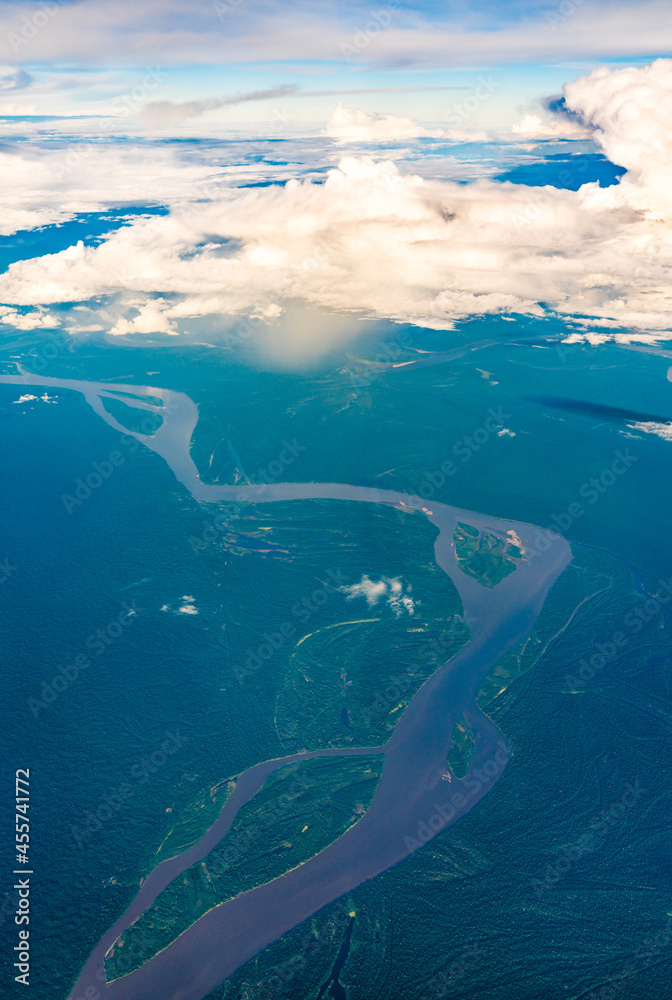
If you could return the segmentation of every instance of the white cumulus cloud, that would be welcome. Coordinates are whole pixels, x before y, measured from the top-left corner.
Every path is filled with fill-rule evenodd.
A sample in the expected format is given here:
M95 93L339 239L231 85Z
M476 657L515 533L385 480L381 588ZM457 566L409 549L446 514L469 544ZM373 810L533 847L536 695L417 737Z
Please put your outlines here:
M560 139L577 139L592 138L592 131L579 123L566 119L555 119L544 122L540 116L532 114L526 114L521 121L512 127L511 131L522 138L531 140Z
M405 611L409 614L414 614L415 608L414 602L410 595L413 588L409 585L405 590L401 578L392 578L382 577L377 580L371 580L368 575L363 575L359 583L338 588L340 591L346 594L346 600L352 600L360 597L365 599L370 608L384 601L394 612L397 617Z
M642 68L629 67L615 71L602 67L585 77L565 85L564 92L567 105L597 130L595 137L609 159L626 168L627 172L616 191L621 203L642 209L650 217L672 219L672 186L670 182L672 163L672 59L659 59Z
M422 137L440 138L446 134L441 130L432 130L422 127L409 118L390 114L368 114L362 110L347 108L339 101L326 126L325 135L344 141L391 141Z
M237 188L199 184L199 166L153 151L151 167L132 178L138 151L111 182L115 189L145 195L156 177L157 160L167 166L160 185L171 214L140 217L96 246L77 245L61 252L12 264L0 280L0 301L10 306L36 306L108 297L98 314L116 334L187 331L197 317L217 317L221 329L240 315L264 316L277 337L284 337L282 317L288 303L448 330L463 318L491 313L558 314L590 326L589 336L612 329L659 336L672 328L672 191L667 180L672 153L672 60L659 60L647 67L596 71L564 87L567 112L581 117L609 158L628 169L619 183L606 188L590 182L576 191L480 179L466 185L401 173L393 162L346 155L321 181L292 179L283 186ZM52 192L40 209L20 207L29 187L45 179L41 163L27 164L28 181L5 168L18 190L14 211L58 216ZM87 192L85 169L80 193L69 192L65 205L91 205L97 195Z

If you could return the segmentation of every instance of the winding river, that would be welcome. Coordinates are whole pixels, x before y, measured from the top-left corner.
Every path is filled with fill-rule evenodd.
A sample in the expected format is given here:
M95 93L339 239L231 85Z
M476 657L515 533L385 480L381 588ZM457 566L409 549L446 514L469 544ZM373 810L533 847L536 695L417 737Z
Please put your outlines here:
M404 859L473 808L494 785L507 765L508 751L497 727L475 706L475 694L499 660L530 633L552 585L571 559L571 548L564 539L527 524L483 515L394 491L334 483L286 483L258 486L213 485L202 482L189 450L198 418L197 406L185 393L128 384L96 383L36 376L19 368L19 375L0 375L0 383L69 389L82 393L95 412L114 429L132 436L163 458L189 493L200 503L241 501L270 502L323 498L382 504L402 510L421 510L439 531L435 544L436 562L457 587L471 632L470 641L426 681L407 706L387 744L378 748L328 749L260 763L242 774L214 824L198 843L180 855L158 865L143 882L130 906L92 951L72 991L71 1000L201 1000L244 963L326 905ZM334 843L289 873L211 909L163 951L128 976L106 983L103 964L105 954L122 932L148 907L167 884L209 852L227 832L240 808L260 789L269 773L286 763L311 757L378 753L385 754L384 770L367 812ZM458 520L505 539L516 536L524 553L515 570L490 589L464 573L458 564L453 537ZM464 780L443 781L454 723L464 714L477 742L474 759ZM163 417L162 425L151 435L126 430L103 406L106 397Z

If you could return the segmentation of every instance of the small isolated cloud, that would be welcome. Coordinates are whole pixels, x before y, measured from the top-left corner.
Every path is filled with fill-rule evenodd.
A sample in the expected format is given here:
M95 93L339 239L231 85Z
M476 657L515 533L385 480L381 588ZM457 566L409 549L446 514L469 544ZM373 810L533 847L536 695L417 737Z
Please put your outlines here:
M160 610L167 613L177 614L198 615L199 613L194 601L194 597L190 595L184 595L179 599L182 603L177 607L173 607L172 605L164 604Z
M29 394L25 394L18 399L13 401L14 404L20 404L25 402L38 400L37 396ZM56 397L50 396L46 392L38 398L47 403L57 403Z
M181 598L182 604L175 612L179 614L198 615L199 612L194 603L194 597L191 595L183 595Z
M414 614L415 605L410 595L412 588L409 584L405 591L400 577L392 578L382 577L377 580L371 580L368 575L363 575L359 583L339 588L340 591L346 594L346 600L353 600L361 597L365 599L370 608L383 601L393 610L396 616L401 615L404 610L410 615Z
M33 77L24 70L19 67L0 65L0 91L5 91L23 89L29 86L33 81Z
M295 85L283 85L274 88L215 98L182 102L157 101L146 105L141 114L144 123L149 127L164 127L178 125L186 121L202 116L205 112L243 103L262 101L295 95L299 88Z
M650 421L644 422L637 422L628 425L632 430L652 434L666 441L672 441L672 423L665 423Z
M325 133L329 137L343 141L385 141L404 140L421 137L440 138L447 136L443 130L431 130L419 125L410 118L389 114L368 114L362 110L347 108L339 101L326 126Z

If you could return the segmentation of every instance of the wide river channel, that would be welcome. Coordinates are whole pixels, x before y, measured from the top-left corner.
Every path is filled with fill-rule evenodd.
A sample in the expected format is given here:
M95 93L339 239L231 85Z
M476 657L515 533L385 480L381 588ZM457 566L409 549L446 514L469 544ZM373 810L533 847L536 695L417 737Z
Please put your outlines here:
M498 780L507 765L508 750L497 727L476 707L475 696L482 682L501 659L530 633L551 587L571 559L570 545L562 538L527 524L482 515L398 492L336 483L282 483L258 486L211 485L202 482L189 450L198 418L197 405L185 394L165 389L40 377L20 370L21 374L0 376L1 383L70 389L82 393L95 412L116 430L132 435L167 462L179 482L201 503L298 501L318 498L382 504L408 511L421 510L439 531L435 544L436 562L457 587L472 638L425 682L404 710L388 743L381 747L320 750L257 764L239 776L236 787L207 833L187 851L158 865L144 880L130 906L95 947L72 990L71 1000L201 1000L244 963L329 903L404 859L473 808ZM384 753L383 773L366 814L334 843L289 873L214 907L160 953L131 974L106 983L103 957L115 941L173 879L207 855L226 834L241 807L253 797L273 770L293 761L311 757ZM490 589L459 568L453 538L458 520L508 541L514 539L524 553L515 570ZM462 780L443 781L454 723L464 714L474 734L477 749L468 772ZM104 397L162 416L161 427L151 435L126 430L103 406Z

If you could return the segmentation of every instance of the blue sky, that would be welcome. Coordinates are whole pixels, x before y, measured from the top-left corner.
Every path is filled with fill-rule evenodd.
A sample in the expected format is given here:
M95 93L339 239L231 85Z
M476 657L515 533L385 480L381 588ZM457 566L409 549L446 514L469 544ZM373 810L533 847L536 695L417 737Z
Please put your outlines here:
M42 0L38 4L1 1L0 17L0 114L115 114L121 98L138 91L152 66L160 78L152 91L133 100L135 109L150 101L205 101L279 90L278 94L206 110L204 121L219 124L267 121L280 110L298 121L325 121L338 100L366 111L403 114L422 121L441 121L477 86L482 74L496 82L490 98L471 113L471 121L488 126L514 124L539 98L560 92L562 83L602 65L642 64L661 54L666 32L672 39L672 9L669 4L646 0L643 5L585 0L474 4L425 2L410 4L389 0L380 3L276 2L269 0L165 0L140 3L129 0Z

